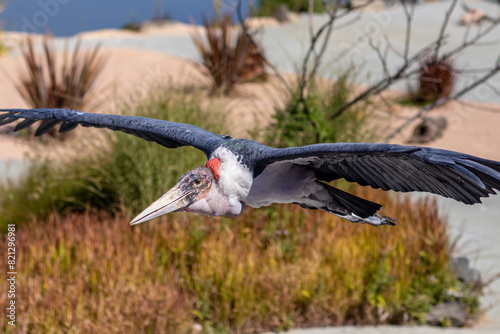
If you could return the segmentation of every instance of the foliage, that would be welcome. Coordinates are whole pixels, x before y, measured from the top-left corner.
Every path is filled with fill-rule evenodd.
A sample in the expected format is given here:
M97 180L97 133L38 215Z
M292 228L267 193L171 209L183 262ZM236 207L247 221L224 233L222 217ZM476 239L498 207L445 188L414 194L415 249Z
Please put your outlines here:
M54 46L53 40L49 37L45 37L42 47L43 51L41 55L36 52L33 40L30 36L23 51L23 56L27 69L27 73L20 73L20 82L16 84L16 88L26 102L33 108L58 108L89 109L89 95L105 63L105 59L100 51L100 44L91 50L85 51L81 49L81 40L77 41L72 52L70 54L67 44L61 65ZM49 133L54 136L58 133L54 130Z
M358 105L332 119L332 115L349 100L353 90L351 82L354 75L353 71L349 69L340 73L334 82L317 79L312 81L308 87L305 99L301 100L298 88L290 97L284 108L277 108L272 118L271 124L264 130L266 142L279 147L306 145L316 143L360 141L367 139L371 132L366 129L367 114L366 109L367 103Z
M227 15L219 22L209 22L206 18L204 21L206 44L200 35L196 33L192 35L192 39L202 59L202 64L208 71L213 81L214 88L219 89L226 95L232 91L237 83L254 80L264 80L268 77L265 71L265 60L262 53L261 46L257 45L253 38L249 38L245 32L240 31L237 36L236 41L234 43L232 21L231 16Z
M282 5L286 5L289 10L296 12L307 12L308 10L309 0L260 0L257 10L257 14L260 16L271 16L278 6ZM314 0L313 5L313 11L319 13L324 12L324 8L321 0Z
M123 30L127 30L135 32L140 32L142 29L142 25L139 23L137 21L135 12L132 12L131 15L130 21L122 25L121 29Z
M122 30L126 30L136 32L140 32L142 28L143 27L139 24L134 22L130 22L125 24L121 27Z
M396 201L387 193L369 188L356 188L357 195L383 204L387 214L399 218L398 228L375 228L371 226L352 224L323 212L306 210L292 204L255 210L249 209L235 219L202 217L181 213L174 213L156 221L134 227L129 227L129 217L108 218L91 214L70 214L64 219L55 214L46 221L32 221L17 227L16 235L18 280L24 283L17 286L18 327L34 332L123 332L190 333L194 323L201 325L205 333L220 332L249 333L272 330L276 331L296 327L353 324L359 325L414 322L421 323L429 305L452 299L464 290L449 270L450 263L446 222L439 216L435 202L423 201L417 204L408 199ZM0 329L9 333L6 317L0 319ZM4 293L0 298L0 308L6 308L7 297ZM469 306L474 307L478 295L471 295ZM5 292L7 281L1 280L0 289ZM0 247L6 248L6 238L1 238Z
M4 228L7 223L23 223L30 215L44 219L54 209L59 212L82 211L87 208L117 212L124 208L133 212L138 213L175 183L184 172L195 167L205 158L202 152L190 147L185 147L167 151L163 146L149 142L121 132L109 132L109 143L84 141L81 146L86 146L87 150L78 147L74 150L81 153L59 163L41 159L35 160L26 175L25 179L16 184L2 186L0 200L0 225ZM193 124L217 132L221 130L220 120L216 111L204 112L200 106L202 93L187 95L173 89L151 95L148 101L138 106L135 110L136 114L160 119ZM130 106L123 113L132 113ZM89 146L94 148L93 153L88 150Z

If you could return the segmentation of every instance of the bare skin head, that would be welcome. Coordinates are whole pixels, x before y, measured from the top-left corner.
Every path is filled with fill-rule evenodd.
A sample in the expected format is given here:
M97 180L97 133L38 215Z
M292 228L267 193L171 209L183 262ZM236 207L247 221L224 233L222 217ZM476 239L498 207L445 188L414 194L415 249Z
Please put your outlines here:
M199 167L186 173L181 177L176 185L132 220L131 225L138 224L171 212L182 211L213 216L234 216L239 214L243 208L242 204L238 202L236 206L231 204L227 196L225 196L219 187L213 173L212 169L205 167Z

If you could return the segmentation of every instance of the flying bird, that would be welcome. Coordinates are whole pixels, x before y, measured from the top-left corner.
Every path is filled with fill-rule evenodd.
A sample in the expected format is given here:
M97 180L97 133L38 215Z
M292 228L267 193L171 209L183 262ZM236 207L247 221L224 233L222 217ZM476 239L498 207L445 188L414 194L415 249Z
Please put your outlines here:
M366 186L401 192L423 191L441 195L468 204L481 203L481 198L500 191L500 163L457 152L430 148L387 144L347 143L318 144L299 147L273 148L248 139L234 139L229 136L219 135L191 125L143 117L90 113L68 109L0 109L0 126L21 119L13 131L25 129L38 121L43 121L34 134L39 137L61 123L59 132L67 132L79 126L104 128L124 132L169 148L192 146L204 152L208 160L205 166L199 167L182 175L176 185L134 218L130 224L139 224L170 212L182 211L213 216L238 216L246 206L257 208L275 203L293 203L307 209L320 209L353 222L374 225L394 225L395 219L377 214L382 205L358 197L331 186L329 182L342 178Z

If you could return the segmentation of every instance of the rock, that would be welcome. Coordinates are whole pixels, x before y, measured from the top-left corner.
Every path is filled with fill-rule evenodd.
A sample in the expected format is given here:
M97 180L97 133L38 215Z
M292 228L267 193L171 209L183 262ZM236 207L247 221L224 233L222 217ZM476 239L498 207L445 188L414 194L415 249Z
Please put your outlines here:
M438 138L442 135L444 130L447 126L447 119L443 116L438 117L428 117L424 119L415 127L411 138L410 139L411 142L418 143L420 144L429 142Z
M459 280L465 283L474 282L480 281L481 277L479 272L476 270L471 268L469 259L464 257L460 257L452 259L452 268L456 273Z
M471 8L464 4L462 6L466 13L462 15L459 20L459 23L465 25L469 25L469 26L478 24L487 18L484 12L480 9Z
M280 5L276 7L272 13L271 16L275 18L281 23L285 22L290 21L290 13L288 7L285 5Z
M453 301L455 302L451 302L443 303L433 306L429 312L426 316L426 320L429 325L435 326L439 326L444 324L448 324L455 327L464 327L466 320L466 307L464 303Z

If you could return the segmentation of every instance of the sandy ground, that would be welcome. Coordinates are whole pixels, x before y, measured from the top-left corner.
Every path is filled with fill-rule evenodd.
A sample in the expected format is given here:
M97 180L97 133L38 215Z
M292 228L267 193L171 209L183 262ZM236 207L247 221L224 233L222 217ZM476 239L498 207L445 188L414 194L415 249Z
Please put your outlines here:
M423 145L431 147L457 151L474 155L488 159L500 161L500 105L485 103L471 103L467 102L463 103L454 101L447 104L428 113L427 116L444 116L447 120L448 124L442 137ZM414 128L415 122L399 135L392 140L392 143L405 144L413 144L408 141ZM401 112L401 116L408 117L413 115L417 112L416 108L406 108ZM395 119L393 124L400 124L401 120Z

